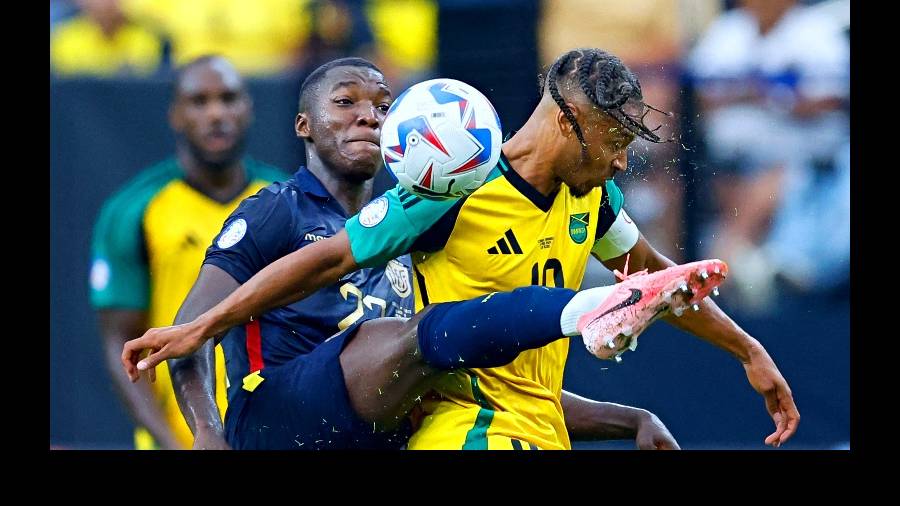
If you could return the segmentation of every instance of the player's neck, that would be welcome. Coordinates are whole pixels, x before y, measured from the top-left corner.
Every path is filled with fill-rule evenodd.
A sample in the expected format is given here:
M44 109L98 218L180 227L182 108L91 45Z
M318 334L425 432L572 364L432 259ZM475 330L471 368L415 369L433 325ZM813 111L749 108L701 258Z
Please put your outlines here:
M538 147L546 144L540 141L550 135L559 135L552 132L545 132L546 128L531 117L528 122L507 141L502 145L502 151L510 163L511 168L515 171L526 181L543 195L548 196L559 190L560 183L553 173L553 166L556 155L551 150Z
M224 203L229 202L242 192L247 183L243 162L239 160L223 168L211 168L206 166L199 161L182 153L177 158L184 171L185 180L193 187L205 195L218 202Z
M362 182L341 177L324 168L321 164L309 163L308 170L316 176L331 196L337 200L349 217L354 215L371 200L373 189L373 178Z

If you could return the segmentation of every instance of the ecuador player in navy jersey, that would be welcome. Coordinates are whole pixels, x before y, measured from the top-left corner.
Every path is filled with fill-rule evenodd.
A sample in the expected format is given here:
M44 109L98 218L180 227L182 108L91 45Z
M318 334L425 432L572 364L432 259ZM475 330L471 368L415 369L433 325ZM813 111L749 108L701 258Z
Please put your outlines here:
M651 276L674 266L642 237L623 209L611 177L626 168L628 144L638 135L653 142L660 140L643 122L646 110L637 78L618 58L593 48L563 54L547 72L542 100L522 129L504 143L499 175L459 202L403 204L407 197L394 190L369 206L348 221L345 231L279 259L262 270L217 306L188 325L151 330L137 340L127 343L122 355L123 365L135 381L140 351L148 348L154 353L139 362L142 370L164 359L193 352L209 338L266 310L301 298L359 268L378 266L393 255L413 251L418 309L429 303L464 299L531 283L556 286L550 292L575 300L573 289L580 284L588 254L596 256L609 268L622 270L630 257L632 269L647 269ZM547 339L535 349L521 343L538 325L513 304L491 317L519 331L521 340L498 340L507 335L500 329L493 339L498 350L530 351L500 360L475 361L433 385L436 394L424 405L427 417L409 445L413 448L435 448L492 447L490 437L523 440L543 448L568 448L570 443L563 430L567 400L560 387L566 351L558 339ZM660 314L669 322L728 351L742 363L751 386L762 395L776 428L764 441L777 447L794 434L800 418L787 383L762 345L723 313L711 300L699 300L696 312ZM409 321L422 323L396 339L418 334L419 362L438 370L448 368L447 356L432 357L431 308ZM535 291L529 309L555 314L560 302L542 301ZM366 334L367 340L385 345L399 329ZM478 345L474 335L453 337L456 345ZM366 340L357 335L340 356L344 365L355 343ZM390 326L390 319L367 322L363 327ZM506 240L511 255L501 258L500 240ZM384 357L372 351L360 360L376 361ZM521 228L528 239L516 238L517 249L510 244ZM354 396L352 381L348 381L348 392ZM512 403L503 399L516 393ZM490 352L480 348L477 357ZM377 374L367 378L377 384Z
M184 415L195 432L195 448L224 448L223 431L231 447L252 449L381 448L399 448L409 437L404 414L415 397L429 387L434 370L405 352L417 325L405 321L412 314L413 294L409 256L400 256L372 268L349 271L301 301L262 313L245 324L229 330L222 340L227 360L229 405L224 430L218 420L210 379L209 343L199 354L173 362L171 368L178 372L174 383ZM308 167L300 169L290 181L273 184L244 201L226 222L208 250L199 278L179 311L176 323L188 321L226 296L268 264L296 250L308 250L341 232L345 221L371 199L374 191L372 179L380 164L378 145L380 123L392 99L381 73L370 63L357 58L333 61L312 73L302 87L296 134L306 142ZM567 402L577 429L594 438L636 438L641 448L677 448L675 441L655 416L643 410L567 395ZM560 336L559 316L540 333L555 340ZM478 358L475 351L442 349L445 354ZM370 343L379 331L390 331L393 340ZM476 308L491 308L505 301L502 295ZM529 448L528 442L516 441L509 447ZM508 357L492 357L488 360L508 361Z

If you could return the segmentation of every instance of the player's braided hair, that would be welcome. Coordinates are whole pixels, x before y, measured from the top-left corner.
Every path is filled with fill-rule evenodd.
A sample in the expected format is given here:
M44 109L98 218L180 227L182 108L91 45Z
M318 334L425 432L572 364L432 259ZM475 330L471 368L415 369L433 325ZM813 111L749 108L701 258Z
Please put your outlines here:
M570 108L566 104L559 90L558 83L561 78L567 78L575 80L582 91L596 106L614 118L627 130L637 136L655 143L668 142L673 140L664 141L655 133L662 125L651 130L644 122L646 115L652 110L671 116L670 112L666 113L644 103L639 80L620 59L602 50L593 48L569 51L556 60L547 72L546 84L551 96L563 112L567 120L571 123L585 153L587 148L582 130ZM626 112L626 107L639 110L640 114Z
M383 72L373 63L365 59L357 57L346 57L332 60L316 68L302 83L298 103L299 112L303 112L308 111L310 90L326 75L327 71L333 68L346 66L370 68L383 75Z

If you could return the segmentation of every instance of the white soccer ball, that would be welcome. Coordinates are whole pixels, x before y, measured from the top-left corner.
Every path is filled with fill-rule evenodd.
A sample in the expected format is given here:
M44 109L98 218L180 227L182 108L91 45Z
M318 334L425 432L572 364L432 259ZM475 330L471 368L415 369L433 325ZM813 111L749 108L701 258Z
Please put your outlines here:
M414 194L430 199L458 198L469 194L482 185L499 160L502 134L498 115L488 99L474 87L457 80L442 78L416 83L400 95L391 105L381 129L381 153L386 166L393 172L402 187Z

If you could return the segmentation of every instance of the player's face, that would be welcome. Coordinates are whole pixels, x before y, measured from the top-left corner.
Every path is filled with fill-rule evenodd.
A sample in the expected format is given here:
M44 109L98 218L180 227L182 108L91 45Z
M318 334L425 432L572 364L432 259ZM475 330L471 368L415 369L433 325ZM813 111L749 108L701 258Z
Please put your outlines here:
M393 99L390 88L386 83L383 75L371 69L362 67L338 67L328 71L317 92L317 104L310 107L309 120L309 134L317 154L328 167L339 172L340 176L357 181L364 181L372 178L381 166L380 143L381 126Z
M586 195L593 189L602 185L608 180L613 178L618 172L626 170L628 159L628 146L633 141L635 136L626 130L612 117L604 113L597 112L581 125L587 147L587 156L579 155L580 161L578 170L573 171L562 179L569 186L573 196L579 197ZM581 147L579 143L575 148L581 151Z
M203 164L212 167L223 167L237 160L242 154L246 130L252 120L252 103L243 86L241 78L232 67L217 59L190 70L182 80L173 109L173 127L187 142L191 152Z

